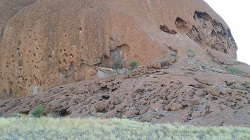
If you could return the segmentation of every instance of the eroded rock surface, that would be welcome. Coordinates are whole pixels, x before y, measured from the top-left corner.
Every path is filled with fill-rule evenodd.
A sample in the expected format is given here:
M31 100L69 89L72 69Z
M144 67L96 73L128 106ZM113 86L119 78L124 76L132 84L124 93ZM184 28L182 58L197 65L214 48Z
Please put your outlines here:
M205 46L205 47L209 47L216 50L224 53L236 58L236 54L237 46L233 38L229 28L225 28L222 23L210 17L207 13L203 12L200 12L196 11L193 18L196 21L192 28L188 33L187 35L193 40L198 43ZM186 27L182 25L178 27L182 30ZM182 20L180 19L176 21L178 24L178 21L183 24L184 21L180 21Z
M225 22L202 0L192 1L181 0L179 1L166 0L162 1L130 0L125 2L120 0L69 0L23 0L16 2L8 0L2 0L1 5L0 22L1 26L0 53L0 98L14 98L42 93L51 87L84 80L98 78L98 67L106 67L113 68L119 61L123 66L128 68L131 61L137 61L139 66L167 58L173 55L169 46L174 49L179 51L177 58L181 61L188 49L195 50L200 50L199 55L203 56L207 49L214 49L216 52L210 51L211 55L218 56L214 53L221 52L229 56L226 60L230 61L236 58L236 53L237 48L229 29Z
M51 116L76 117L128 118L141 121L162 123L169 122L175 122L205 126L210 125L229 125L250 127L250 66L237 61L236 56L237 47L227 25L203 0L189 1L183 0L175 1L171 0L157 1L133 0L124 2L120 0L107 0L103 1L91 0L38 0L25 6L19 10L14 11L1 25L3 30L0 45L0 115L7 117L13 116L17 113L28 114L35 107L40 104L45 106L45 115ZM128 64L132 61L138 62L138 68L130 69ZM111 69L115 67L119 70Z
M127 118L146 122L165 123L170 123L177 122L186 124L190 124L202 126L216 126L229 125L250 127L250 72L243 72L240 74L233 73L226 68L215 63L203 63L193 58L189 58L188 63L182 67L175 67L176 62L171 66L162 66L157 63L140 67L134 70L130 74L104 78L100 80L94 80L78 82L63 86L59 86L49 89L43 94L11 100L2 100L0 104L2 115L7 117L15 115L15 113L28 114L35 107L40 104L45 107L45 115L51 116L76 117ZM238 63L229 67L237 65L243 67L246 65Z

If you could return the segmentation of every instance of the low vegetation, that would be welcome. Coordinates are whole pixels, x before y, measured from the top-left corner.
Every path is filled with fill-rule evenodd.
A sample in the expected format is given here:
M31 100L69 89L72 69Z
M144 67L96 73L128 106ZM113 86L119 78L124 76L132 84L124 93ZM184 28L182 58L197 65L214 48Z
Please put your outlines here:
M235 68L234 68L230 67L232 68L228 68L226 69L232 73L242 75L243 73L243 72Z
M130 66L133 70L134 69L137 67L137 62L136 61L132 61L131 63L130 61Z
M60 140L67 139L71 140L80 139L86 139L94 140L98 139L107 140L123 140L127 139L132 140L166 140L171 139L196 140L245 140L250 139L250 128L232 127L202 127L188 126L177 124L172 125L168 124L156 124L137 122L125 119L122 120L118 119L104 119L106 120L92 118L84 119L74 118L76 119L64 118L47 118L43 117L39 118L33 117L22 117L18 118L0 118L0 140L15 139L48 139L53 140L62 139Z
M36 106L31 112L31 114L35 117L41 117L43 115L44 111L44 106L40 105Z

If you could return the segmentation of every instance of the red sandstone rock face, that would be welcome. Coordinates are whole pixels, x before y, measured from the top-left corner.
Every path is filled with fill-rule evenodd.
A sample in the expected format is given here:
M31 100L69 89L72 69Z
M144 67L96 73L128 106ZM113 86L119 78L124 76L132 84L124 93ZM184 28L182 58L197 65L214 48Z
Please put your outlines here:
M141 65L160 60L166 60L166 64L175 62L179 62L177 66L181 66L188 62L186 59L188 53L201 61L207 61L207 58L214 58L217 63L233 63L235 60L237 47L226 24L203 0L189 1L184 0L174 1L170 0L158 1L132 0L124 2L119 0L107 0L103 1L93 0L47 0L27 1L20 1L21 5L17 10L7 9L9 10L1 10L1 16L7 14L8 16L3 18L1 25L4 30L2 34L0 45L1 48L0 53L0 98L18 97L41 93L51 87L82 80L96 78L97 72L97 66L101 66L112 67L116 61L122 61L125 68L132 60L136 61ZM9 1L5 0L0 4L7 5ZM192 54L194 49L196 55Z
M19 1L13 0L1 0L0 3L0 38L2 37L3 33L3 29L4 29L6 24L14 15L27 6L28 6L35 2L37 0L17 0Z
M14 10L1 11L0 19L4 13L8 13L0 22L4 31L0 39L0 59L0 116L10 117L16 113L27 114L35 107L40 104L45 107L44 115L75 117L127 118L141 121L163 123L171 123L176 122L203 126L212 125L218 126L225 125L243 126L250 127L250 66L235 60L237 48L229 29L222 19L217 15L201 0L191 1L181 0L175 1L171 0L157 1L133 0L124 2L119 0L92 1L82 0L39 0L35 1L18 1L24 4ZM123 62L118 66L127 67L131 60L137 61L140 66L132 71L127 70L117 71L102 67L111 67L118 62ZM110 74L119 72L125 74L100 79L97 77L105 77ZM15 99L5 99L12 97L19 97L33 94L39 94ZM1 6L7 2L0 2ZM75 82L81 80L85 81Z

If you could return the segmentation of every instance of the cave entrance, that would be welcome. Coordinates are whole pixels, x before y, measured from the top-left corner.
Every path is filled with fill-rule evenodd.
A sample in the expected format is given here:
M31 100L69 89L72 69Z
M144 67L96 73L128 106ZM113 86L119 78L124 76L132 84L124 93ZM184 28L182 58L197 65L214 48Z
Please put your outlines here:
M102 62L100 66L105 67L116 69L120 69L124 67L127 67L127 64L130 57L129 50L129 46L126 44L122 44L124 45L117 46L114 50L110 50L110 51L109 55L104 55L103 58Z

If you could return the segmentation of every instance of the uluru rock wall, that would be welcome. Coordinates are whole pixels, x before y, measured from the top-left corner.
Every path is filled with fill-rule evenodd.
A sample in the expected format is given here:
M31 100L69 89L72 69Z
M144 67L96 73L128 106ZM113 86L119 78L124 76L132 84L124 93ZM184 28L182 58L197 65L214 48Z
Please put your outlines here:
M17 13L24 8L30 5L36 1L37 0L17 0L19 1L13 0L1 0L0 3L0 26L1 36L3 31L3 30L6 24L9 20L10 19Z
M82 80L95 78L97 73L96 66L101 66L112 67L113 64L120 59L127 65L130 61L136 61L141 65L161 59L167 59L172 55L173 49L179 53L175 56L179 65L187 62L180 57L185 54L190 49L199 50L201 54L199 59L206 59L202 54L211 49L210 53L220 53L227 58L227 61L236 58L236 53L237 47L225 22L202 0L189 1L183 0L174 1L170 0L159 1L137 0L130 0L125 2L121 0L107 0L103 1L93 0L38 0L23 9L15 12L1 24L4 29L0 44L1 49L0 52L0 98L18 97L41 93L51 87ZM204 20L205 17L197 15L197 12L208 16L209 18ZM5 10L9 13L13 9ZM1 12L2 16L6 12ZM207 27L202 27L207 23Z

